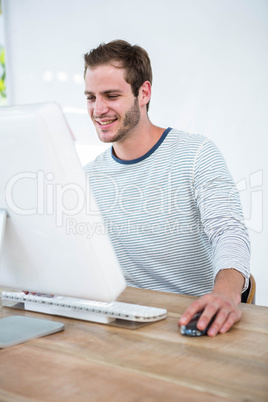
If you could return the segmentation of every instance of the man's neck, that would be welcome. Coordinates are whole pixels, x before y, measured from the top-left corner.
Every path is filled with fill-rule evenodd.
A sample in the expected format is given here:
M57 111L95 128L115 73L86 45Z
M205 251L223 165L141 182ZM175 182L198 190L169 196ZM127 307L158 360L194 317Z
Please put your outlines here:
M113 143L113 151L116 157L122 160L133 160L141 157L147 153L158 141L161 137L165 129L154 125L148 120L143 126L138 126L132 134L126 138L120 141Z

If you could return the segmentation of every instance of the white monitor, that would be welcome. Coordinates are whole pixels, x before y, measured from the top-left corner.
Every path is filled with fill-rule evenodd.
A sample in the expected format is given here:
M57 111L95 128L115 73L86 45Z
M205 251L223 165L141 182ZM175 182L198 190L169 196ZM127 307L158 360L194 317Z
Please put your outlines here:
M27 291L105 301L113 301L124 289L126 284L117 259L109 239L103 220L94 200L87 180L76 152L72 135L59 106L53 103L48 104L26 105L0 108L0 209L8 211L0 256L0 286ZM2 218L2 230L4 225Z

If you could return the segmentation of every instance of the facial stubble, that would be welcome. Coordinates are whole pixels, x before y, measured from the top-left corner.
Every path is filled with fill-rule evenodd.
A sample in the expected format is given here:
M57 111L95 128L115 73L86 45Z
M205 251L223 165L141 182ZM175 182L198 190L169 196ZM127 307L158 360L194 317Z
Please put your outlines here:
M116 142L121 141L126 138L129 134L138 124L140 120L140 111L138 103L138 99L136 96L132 107L126 112L123 122L123 125L118 131L115 138L114 138L113 142Z

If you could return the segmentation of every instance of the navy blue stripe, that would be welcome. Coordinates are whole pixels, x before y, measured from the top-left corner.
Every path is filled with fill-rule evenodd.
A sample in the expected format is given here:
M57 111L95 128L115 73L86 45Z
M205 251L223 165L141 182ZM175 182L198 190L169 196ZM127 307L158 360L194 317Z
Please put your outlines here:
M171 129L170 127L165 130L160 138L154 146L144 155L138 158L131 160L122 160L116 157L113 152L113 147L111 147L111 155L114 160L119 163L124 164L135 164L140 162L144 160L149 157L152 153L156 151L156 150L161 144L165 139L167 135L172 128Z

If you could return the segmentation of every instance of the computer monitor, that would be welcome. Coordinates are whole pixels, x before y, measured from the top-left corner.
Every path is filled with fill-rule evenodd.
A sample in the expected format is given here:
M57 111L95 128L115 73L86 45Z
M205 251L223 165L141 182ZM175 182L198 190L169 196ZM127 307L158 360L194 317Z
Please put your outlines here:
M76 151L70 129L59 106L53 103L0 108L0 209L8 211L5 226L2 212L2 229L4 230L0 258L0 286L8 288L48 294L52 294L104 301L112 301L124 290L126 283L110 241L100 212L96 204Z

